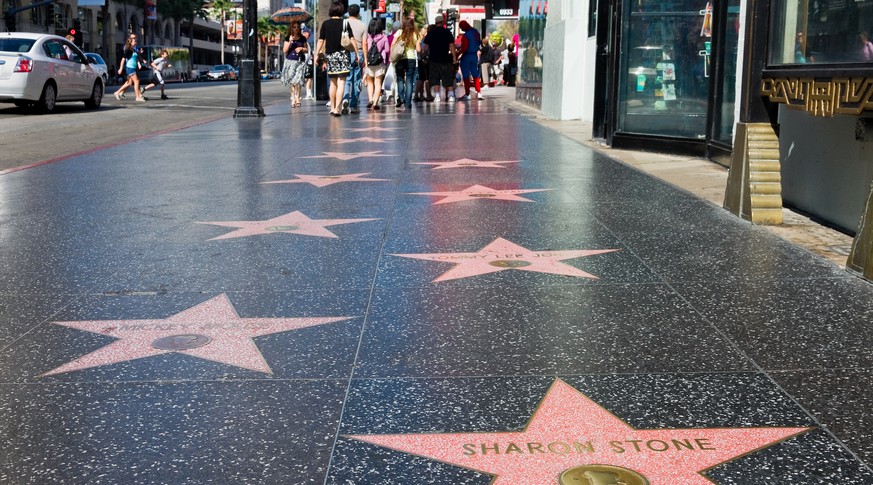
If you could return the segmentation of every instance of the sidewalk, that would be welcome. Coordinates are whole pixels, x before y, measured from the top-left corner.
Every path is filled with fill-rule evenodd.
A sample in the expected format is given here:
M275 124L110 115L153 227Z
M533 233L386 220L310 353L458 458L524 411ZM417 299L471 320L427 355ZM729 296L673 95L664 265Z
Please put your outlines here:
M524 103L515 101L513 88L498 88L491 90L493 96L540 124L604 154L638 169L721 207L724 201L728 172L726 168L707 159L677 155L613 149L591 138L592 128L590 123L576 120L565 121L551 120L544 117L540 111ZM807 217L788 208L783 208L783 224L779 226L762 226L767 230L793 243L825 258L844 269L854 238L841 232L814 222Z
M591 481L654 485L784 483L803 485L873 483L873 353L873 287L829 262L690 194L522 116L499 100L420 104L411 112L382 109L334 119L320 102L267 105L265 118L224 118L0 176L0 484L374 484L553 485ZM637 153L642 166L653 159Z

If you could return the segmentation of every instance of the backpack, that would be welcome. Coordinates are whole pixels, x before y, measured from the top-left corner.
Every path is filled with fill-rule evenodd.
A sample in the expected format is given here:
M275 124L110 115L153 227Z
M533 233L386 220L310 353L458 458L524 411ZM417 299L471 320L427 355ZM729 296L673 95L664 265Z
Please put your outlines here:
M368 66L375 66L383 64L384 60L381 52L378 46L378 41L375 41L371 35L370 40L370 45L368 50L367 61Z

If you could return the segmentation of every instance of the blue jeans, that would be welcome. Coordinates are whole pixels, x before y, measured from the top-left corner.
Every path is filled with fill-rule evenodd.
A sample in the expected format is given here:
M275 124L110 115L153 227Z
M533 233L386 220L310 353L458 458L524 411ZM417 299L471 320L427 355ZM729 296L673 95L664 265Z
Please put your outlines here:
M350 108L357 108L359 104L359 99L362 87L362 63L359 61L363 59L363 51L359 51L350 53L351 59L351 68L348 76L346 79L345 92L343 98L344 100L348 100Z
M398 99L402 99L407 108L411 108L413 95L415 90L418 72L415 59L401 59L395 67L397 75Z

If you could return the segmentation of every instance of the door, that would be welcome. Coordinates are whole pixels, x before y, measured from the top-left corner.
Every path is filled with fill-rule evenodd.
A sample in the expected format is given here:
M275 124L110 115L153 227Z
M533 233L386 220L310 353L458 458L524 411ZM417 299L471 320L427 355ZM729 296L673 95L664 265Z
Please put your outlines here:
M597 54L595 61L595 93L593 103L593 138L605 140L609 145L615 125L614 117L615 93L614 87L615 83L614 68L617 50L612 47L618 45L616 24L619 18L620 7L619 2L607 0L589 0L589 33L595 32L596 36Z

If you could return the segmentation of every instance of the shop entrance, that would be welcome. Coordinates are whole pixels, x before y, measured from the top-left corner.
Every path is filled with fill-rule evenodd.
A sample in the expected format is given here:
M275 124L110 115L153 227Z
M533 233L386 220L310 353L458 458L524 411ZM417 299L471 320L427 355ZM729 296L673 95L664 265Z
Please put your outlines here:
M614 146L646 148L656 144L663 149L697 152L721 161L729 158L732 144L740 0L624 0L612 5L607 1L598 0L598 73L596 93L601 93L595 103L595 134Z

